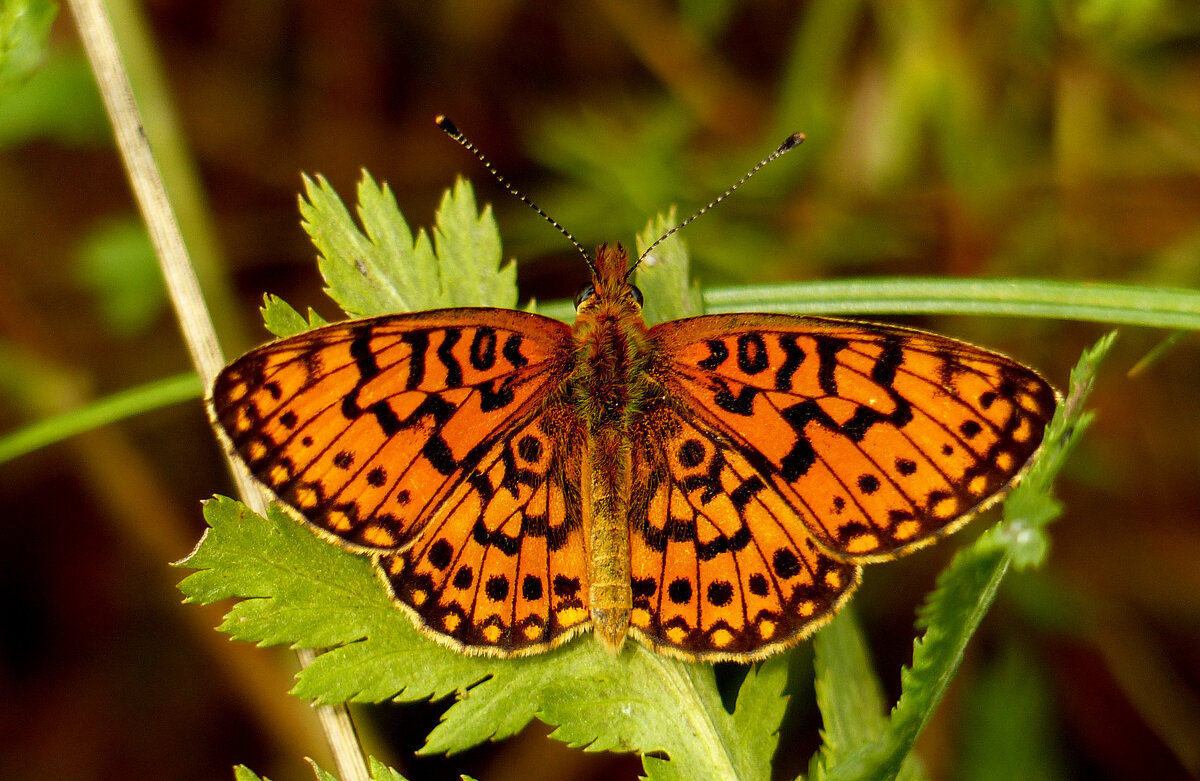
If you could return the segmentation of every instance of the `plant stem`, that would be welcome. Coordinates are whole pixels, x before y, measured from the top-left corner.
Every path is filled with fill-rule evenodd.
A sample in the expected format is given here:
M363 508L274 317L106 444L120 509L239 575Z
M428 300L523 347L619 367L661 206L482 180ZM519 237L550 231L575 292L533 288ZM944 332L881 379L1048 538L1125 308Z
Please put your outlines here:
M68 0L81 38L111 121L120 153L166 280L168 291L194 364L206 388L223 365L224 360L193 269L141 122L128 77L123 66L112 27L101 0ZM346 706L321 706L316 709L330 746L342 781L370 781L367 766ZM235 466L234 473L241 495L256 512L265 513L267 501L242 468ZM298 653L302 666L312 661L312 651Z
M720 731L712 719L711 702L707 702L698 687L695 677L697 666L668 659L658 654L650 654L650 662L657 667L663 683L670 688L676 701L681 704L681 713L691 726L691 730L700 749L699 758L708 760L701 765L713 781L724 779L737 780L738 774L733 760L726 748ZM712 675L711 670L705 670L706 674Z

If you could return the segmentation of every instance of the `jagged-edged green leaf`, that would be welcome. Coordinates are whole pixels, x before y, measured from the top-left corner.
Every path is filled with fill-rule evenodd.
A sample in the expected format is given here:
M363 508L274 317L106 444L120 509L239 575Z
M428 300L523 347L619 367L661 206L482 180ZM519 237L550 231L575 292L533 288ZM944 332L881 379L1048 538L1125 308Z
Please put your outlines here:
M514 261L503 262L500 236L489 204L478 210L470 182L460 178L456 181L453 191L444 194L436 214L436 224L433 231L437 260L437 269L441 280L442 306L490 306L514 309L517 305L516 268Z
M264 302L260 310L267 330L277 337L282 338L294 335L326 324L326 320L310 307L307 318L300 313L281 297L271 294L265 294Z
M703 314L703 303L698 285L690 277L690 268L685 244L676 234L662 243L637 266L636 281L644 296L643 315L648 325ZM637 255L641 255L649 245L676 225L674 208L666 216L660 215L649 223L637 239Z
M386 184L379 186L366 171L357 189L357 214L362 228L352 217L343 202L324 178L305 178L306 195L300 201L303 224L320 253L319 266L327 284L326 292L352 317L416 311L446 306L514 306L516 302L516 271L513 263L502 264L499 234L489 208L478 211L470 184L461 178L441 202L434 229L436 249L423 229L414 237Z

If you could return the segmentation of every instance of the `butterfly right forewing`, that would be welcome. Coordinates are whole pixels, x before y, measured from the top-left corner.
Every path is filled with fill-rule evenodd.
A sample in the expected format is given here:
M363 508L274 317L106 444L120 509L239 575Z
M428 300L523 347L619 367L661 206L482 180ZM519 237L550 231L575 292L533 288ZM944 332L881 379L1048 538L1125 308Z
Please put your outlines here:
M1058 400L1054 389L1034 371L1004 356L942 336L893 326L818 318L758 314L706 316L660 324L651 331L666 362L656 373L669 395L717 431L759 469L762 478L790 504L797 518L826 550L840 559L861 563L893 558L954 530L997 499L1018 478L1038 448Z

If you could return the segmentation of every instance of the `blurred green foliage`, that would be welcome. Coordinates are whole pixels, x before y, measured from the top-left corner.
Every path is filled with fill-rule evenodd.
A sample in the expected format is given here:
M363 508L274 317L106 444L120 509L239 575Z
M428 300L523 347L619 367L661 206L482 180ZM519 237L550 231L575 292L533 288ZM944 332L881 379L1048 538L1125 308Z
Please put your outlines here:
M143 224L130 218L107 221L96 227L78 247L78 280L91 291L95 305L108 328L119 337L133 336L152 326L166 308L165 290L153 247Z
M57 13L57 5L47 0L6 0L0 6L0 89L5 91L25 81L31 76L43 59L49 30Z

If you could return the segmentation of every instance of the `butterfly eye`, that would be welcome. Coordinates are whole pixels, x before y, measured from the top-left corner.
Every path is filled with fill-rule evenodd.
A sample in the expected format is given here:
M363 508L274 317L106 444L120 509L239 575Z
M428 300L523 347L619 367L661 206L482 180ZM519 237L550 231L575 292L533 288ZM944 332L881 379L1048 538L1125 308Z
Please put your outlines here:
M577 293L574 299L574 305L577 310L586 301L595 296L595 289L593 285L589 283L582 286Z
M636 303L639 307L643 307L644 299L642 291L636 286L630 285L631 294Z

